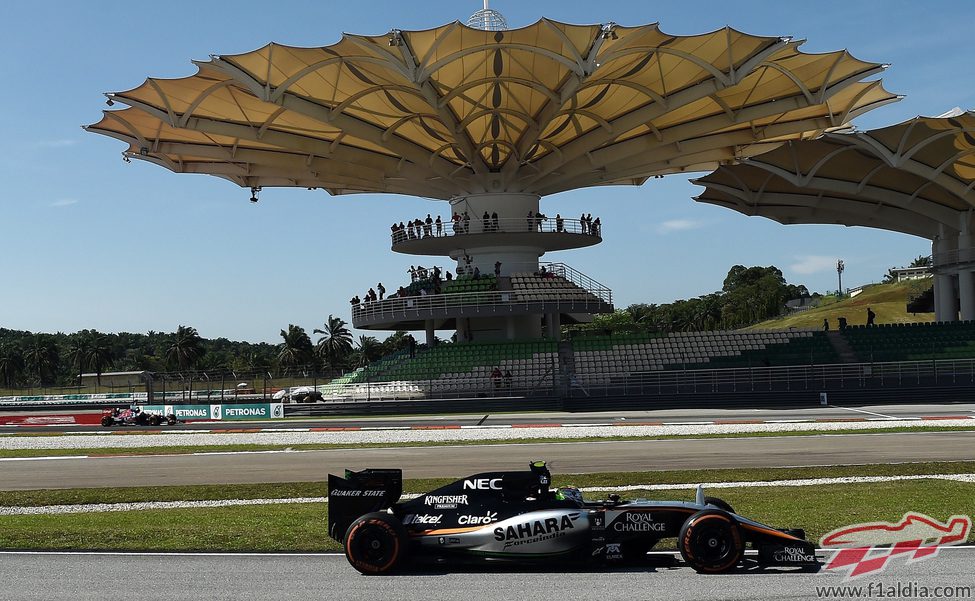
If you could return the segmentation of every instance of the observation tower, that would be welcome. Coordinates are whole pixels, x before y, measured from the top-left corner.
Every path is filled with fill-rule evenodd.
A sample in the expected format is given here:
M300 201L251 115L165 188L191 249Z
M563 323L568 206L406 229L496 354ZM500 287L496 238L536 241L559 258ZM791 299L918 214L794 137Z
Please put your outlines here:
M108 94L108 103L126 108L105 111L101 120L85 129L126 142L125 158L149 161L176 172L215 174L249 190L255 202L263 189L284 186L323 190L333 195L364 193L402 194L443 201L442 210L427 215L391 214L378 217L376 227L391 227L391 251L421 257L437 257L418 280L388 287L392 297L360 302L351 309L354 327L381 330L424 330L430 342L437 330L456 330L459 341L518 340L557 336L561 323L588 321L593 314L614 310L611 290L561 262L539 262L555 252L592 246L614 231L598 222L599 206L585 211L594 221L563 213L549 195L584 187L642 184L651 177L714 169L777 148L785 142L816 138L867 111L898 99L873 78L887 66L860 60L843 51L803 54L800 39L749 35L730 28L693 36L669 35L656 25L624 26L614 23L571 25L547 19L515 29L486 4L465 24L457 21L422 31L391 30L383 35L346 35L330 46L302 48L273 43L251 52L196 61L197 74L181 79L151 79L129 91ZM446 271L462 275L447 282Z

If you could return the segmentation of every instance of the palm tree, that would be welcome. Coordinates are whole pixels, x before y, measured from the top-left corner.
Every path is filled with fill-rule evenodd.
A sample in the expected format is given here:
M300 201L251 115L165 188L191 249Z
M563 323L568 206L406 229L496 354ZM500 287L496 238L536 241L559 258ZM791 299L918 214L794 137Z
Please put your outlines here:
M169 345L166 351L166 358L168 362L176 367L181 371L194 365L203 353L202 340L195 328L180 325L175 333L170 336Z
M356 362L359 367L363 367L376 360L382 356L383 346L375 337L362 335L356 343L355 351L356 357Z
M77 369L79 386L81 384L82 374L87 367L90 339L86 332L79 332L72 337L72 340L68 348L68 358Z
M100 388L100 375L104 372L105 368L110 366L116 357L109 336L97 332L93 332L88 341L88 346L85 357L87 368L93 370L96 374L96 382Z
M10 388L15 383L22 371L24 366L24 362L23 355L20 348L16 344L10 343L0 345L0 377L5 387Z
M330 314L322 329L314 329L313 333L323 335L318 339L316 350L328 369L335 369L339 361L352 351L352 335L345 321Z
M44 334L35 334L24 352L24 360L32 375L36 376L39 383L44 384L52 377L60 361L57 347L52 337Z
M283 339L282 343L278 345L279 350L277 358L282 367L291 368L308 365L310 363L314 353L312 342L309 336L302 327L290 324L287 331L281 329L280 334Z

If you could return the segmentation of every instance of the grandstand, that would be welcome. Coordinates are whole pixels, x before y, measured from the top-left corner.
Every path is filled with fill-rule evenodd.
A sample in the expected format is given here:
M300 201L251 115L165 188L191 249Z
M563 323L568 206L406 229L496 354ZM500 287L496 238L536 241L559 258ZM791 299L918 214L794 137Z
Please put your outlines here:
M975 358L975 322L968 321L956 323L888 324L871 327L857 326L845 329L843 335L855 352L860 361L869 362L909 361L948 359L964 359Z
M575 373L579 381L585 385L607 384L616 377L664 370L772 366L836 362L837 356L829 342L821 332L803 331L775 332L747 332L713 331L709 332L685 332L656 336L643 334L621 337L601 337L593 339L583 339L574 343Z

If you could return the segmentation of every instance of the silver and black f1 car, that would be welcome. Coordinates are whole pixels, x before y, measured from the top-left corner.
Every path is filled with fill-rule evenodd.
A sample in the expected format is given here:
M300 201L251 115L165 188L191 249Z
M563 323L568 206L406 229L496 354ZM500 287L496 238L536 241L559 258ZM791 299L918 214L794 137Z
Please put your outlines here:
M346 557L354 568L364 574L384 574L406 566L407 562L429 560L442 565L454 562L581 563L609 565L641 562L660 539L675 538L684 561L700 573L723 573L744 564L746 545L758 552L747 559L761 566L793 566L808 570L820 569L813 544L805 540L803 530L778 529L740 516L725 501L705 496L699 486L695 502L634 500L624 501L612 494L608 500L586 501L575 487L550 490L551 475L544 462L532 462L529 471L490 472L473 475L402 503L402 472L398 469L368 469L358 472L346 471L345 478L329 475L329 535L344 545Z

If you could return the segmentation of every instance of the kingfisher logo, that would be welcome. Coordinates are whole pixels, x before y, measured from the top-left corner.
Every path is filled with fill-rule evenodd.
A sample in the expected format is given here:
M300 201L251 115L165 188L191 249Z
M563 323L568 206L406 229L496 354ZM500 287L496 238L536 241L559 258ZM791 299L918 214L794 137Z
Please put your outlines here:
M907 563L914 563L936 557L941 546L959 545L966 542L972 528L971 517L959 515L952 516L944 523L921 513L906 513L898 523L877 522L856 524L835 530L825 535L820 541L820 546L826 549L838 549L826 565L824 569L844 573L847 580L882 572L894 556L903 555L907 557Z

